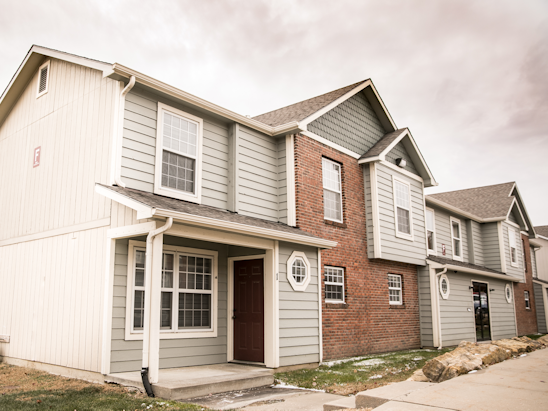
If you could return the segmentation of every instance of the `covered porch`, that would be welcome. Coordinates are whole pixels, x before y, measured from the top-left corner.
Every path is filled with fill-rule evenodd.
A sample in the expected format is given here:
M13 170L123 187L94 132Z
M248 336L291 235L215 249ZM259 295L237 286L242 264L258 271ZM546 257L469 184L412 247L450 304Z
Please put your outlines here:
M335 246L336 242L315 237L294 227L129 189L101 186L97 191L117 202L136 211L138 221L134 224L110 228L107 241L108 262L105 294L102 372L108 380L139 386L141 368L148 368L149 381L163 398L184 398L228 390L247 388L273 383L272 368L321 362L321 294L319 275L321 249ZM293 275L291 266L296 260L299 264L298 276Z

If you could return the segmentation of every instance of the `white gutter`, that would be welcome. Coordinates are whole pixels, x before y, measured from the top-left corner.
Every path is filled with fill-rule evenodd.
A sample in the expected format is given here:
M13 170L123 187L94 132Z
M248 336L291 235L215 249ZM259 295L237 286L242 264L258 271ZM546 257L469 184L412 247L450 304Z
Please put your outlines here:
M135 76L131 76L128 84L121 92L117 102L115 128L113 139L114 139L114 183L123 188L127 187L121 180L121 163L123 136L123 124L125 104L125 97L130 90L134 87L136 80Z
M488 277L500 279L513 282L520 282L520 279L513 277L509 275L503 274L492 273L481 270L464 267L456 265L439 263L429 260L429 265L430 265L436 268L446 268L449 270L458 271L466 273L478 275L482 275Z
M181 100L185 101L198 107L266 134L272 136L284 134L290 134L295 132L304 130L296 120L285 124L273 127L265 124L261 122L236 113L186 92L169 85L118 63L113 63L111 71L106 75L110 76L115 75L127 78L134 77L138 83L147 86Z
M144 310L145 314L144 323L143 336L142 367L148 369L150 357L150 334L151 328L150 326L151 320L152 298L151 294L152 282L152 245L154 237L170 229L173 223L173 218L169 217L167 220L165 225L149 232L147 236L146 245L145 276L145 305Z

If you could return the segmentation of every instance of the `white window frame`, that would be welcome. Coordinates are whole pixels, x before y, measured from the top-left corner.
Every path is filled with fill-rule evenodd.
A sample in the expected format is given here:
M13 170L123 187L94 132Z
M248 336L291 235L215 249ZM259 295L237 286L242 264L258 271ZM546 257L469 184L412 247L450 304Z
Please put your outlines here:
M524 292L524 297L525 307L528 311L529 310L531 309L530 296L530 292L526 290Z
M322 184L323 190L327 190L331 192L335 193L339 195L339 200L341 212L341 218L340 220L329 218L325 215L325 195L322 194L324 198L324 219L327 220L336 222L343 223L344 219L344 214L342 198L342 166L341 164L324 157L322 157ZM335 192L333 189L325 187L325 182L323 176L324 166L327 162L327 164L332 164L338 167L339 173L339 180L340 190Z
M518 252L516 238L516 230L512 227L507 227L508 233L509 248L510 256L510 262L512 267L518 267ZM514 249L514 254L513 252Z
M507 303L511 303L512 301L512 292L510 284L506 284L505 287L505 297L507 301Z
M38 98L48 93L49 87L49 83L50 71L51 67L50 64L51 60L48 60L48 61L41 65L38 71L37 88L37 93L36 98ZM41 92L40 91L40 87L41 73L42 71L46 66L47 68L46 85L45 89Z
M463 238L462 225L460 219L450 216L451 244L453 260L459 261L463 262ZM459 233L460 237L455 237L453 227L454 222L458 224L459 228ZM455 239L459 240L459 249L460 255L456 255L455 250Z
M286 274L288 282L290 283L292 287L295 291L304 292L309 284L311 280L311 266L309 260L304 252L297 251L293 251L293 252L287 261L287 270ZM301 260L304 264L306 271L304 280L301 282L297 282L292 274L293 263L297 260Z
M437 251L435 223L435 211L429 207L425 207L425 224L426 236L427 254L430 255L437 255ZM433 249L428 248L428 231L432 231L433 235ZM427 225L427 215L430 211L432 214L432 230L428 230Z
M324 286L330 285L335 286L341 287L342 289L342 298L341 300L335 299L328 299L327 296L327 292L324 288L324 292L326 296L325 298L325 302L328 303L338 304L345 303L345 297L344 276L344 272L345 272L344 268L338 267L328 266L324 266L325 270L329 269L331 270L340 271L342 279L342 282L335 282L327 281L327 274L324 274L326 278L324 282Z
M446 300L449 298L450 292L450 283L447 275L446 274L442 274L440 277L439 282L439 289L441 297ZM447 285L447 290L445 293L443 290L442 285L443 281L445 281Z
M412 241L414 240L413 219L412 205L411 194L411 185L407 182L392 176L393 190L394 219L395 225L395 236L407 240ZM403 208L409 212L409 217L410 233L400 232L399 229L398 214L397 210L398 208L396 196L397 191L396 186L397 183L405 185L408 187L408 194L409 209Z
M162 103L158 102L156 141L155 175L154 182L154 193L195 203L201 203L202 185L202 167L203 145L203 119ZM171 114L182 118L187 121L197 123L197 135L196 148L195 167L195 172L194 193L186 192L167 187L163 187L161 183L162 173L163 137L163 119L165 111ZM191 156L183 155L188 158L192 158Z
M163 245L163 252L170 252L175 253L174 264L173 289L167 290L173 292L172 298L172 329L160 329L160 339L208 338L217 337L218 329L218 251ZM178 289L178 261L177 254L182 254L210 258L212 259L211 322L211 327L208 329L188 329L178 330L177 325L178 317L177 313L178 309L177 301L179 292L187 292ZM125 333L125 340L143 340L143 330L133 330L133 316L134 315L133 304L134 295L135 255L135 250L146 250L146 243L144 242L130 240L128 246L128 258L126 292L126 310Z
M403 305L403 282L402 275L389 273L387 278L388 280L388 284L390 284L390 278L391 276L400 278L399 279L400 287L392 287L388 286L389 294L389 304L392 305ZM399 290L399 301L391 301L390 298L390 290Z

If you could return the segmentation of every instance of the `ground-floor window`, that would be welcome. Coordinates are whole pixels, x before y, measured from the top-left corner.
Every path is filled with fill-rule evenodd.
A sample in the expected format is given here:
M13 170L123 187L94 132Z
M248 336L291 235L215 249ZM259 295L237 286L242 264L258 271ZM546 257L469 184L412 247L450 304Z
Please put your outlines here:
M325 266L325 298L326 302L336 303L340 303L345 301L344 296L344 268Z
M193 249L180 247L164 246L162 258L160 311L160 320L161 336L177 334L180 339L192 332L202 332L201 336L208 336L207 333L216 333L215 327L216 321L216 301L214 297L216 293L217 275L217 255L215 251ZM130 241L128 264L128 305L127 310L131 334L138 335L144 330L146 273L145 275L146 253L143 243ZM193 337L197 335L187 335Z
M403 302L402 297L402 280L401 275L392 274L388 274L389 302L392 305L402 305Z

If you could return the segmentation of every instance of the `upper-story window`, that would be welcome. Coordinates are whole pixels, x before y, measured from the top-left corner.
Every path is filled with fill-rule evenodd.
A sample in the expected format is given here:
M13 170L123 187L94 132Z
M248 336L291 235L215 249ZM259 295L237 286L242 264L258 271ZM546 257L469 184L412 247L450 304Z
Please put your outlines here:
M509 245L510 249L510 258L511 264L513 267L517 267L518 265L517 248L516 236L516 232L513 228L509 227L508 228Z
M201 185L203 120L197 117L158 102L158 114L156 148L155 185L154 193L194 202L201 202Z
M434 210L426 208L426 226L427 242L427 246L428 254L436 254L436 248L435 227L435 223L434 219L435 217Z
M322 157L323 186L324 200L324 215L325 219L343 223L342 206L342 195L341 172L341 166L340 164Z
M47 62L40 66L39 71L38 81L37 88L37 98L40 97L48 92L49 80L50 65L50 61L48 60Z
M393 191L394 199L396 236L399 237L412 240L413 238L411 203L411 192L410 185L407 183L393 178Z
M530 298L529 291L524 291L524 295L525 307L526 309L530 309L531 307L530 302Z
M452 245L453 259L456 260L463 261L462 242L462 237L461 224L460 220L451 217L450 219L451 227Z

